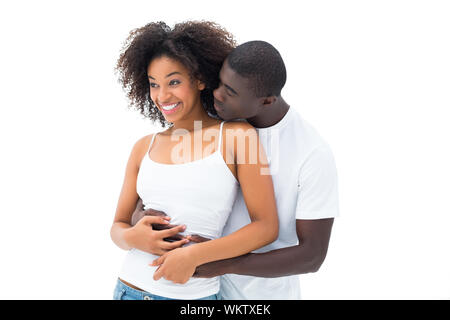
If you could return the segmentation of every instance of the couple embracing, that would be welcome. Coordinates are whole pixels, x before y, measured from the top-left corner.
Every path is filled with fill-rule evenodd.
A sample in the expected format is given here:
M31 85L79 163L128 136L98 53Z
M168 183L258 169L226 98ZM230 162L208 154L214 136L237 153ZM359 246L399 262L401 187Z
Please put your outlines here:
M135 143L128 160L124 180L111 230L111 238L118 247L128 251L121 269L114 293L115 300L228 299L300 299L298 275L317 271L325 259L334 218L338 215L337 175L333 155L328 145L320 136L280 95L286 80L286 69L279 52L266 41L252 41L237 46L232 35L215 23L190 21L177 24L172 28L162 22L152 23L131 31L117 64L120 80L132 105L145 116L160 123L165 130L141 138Z

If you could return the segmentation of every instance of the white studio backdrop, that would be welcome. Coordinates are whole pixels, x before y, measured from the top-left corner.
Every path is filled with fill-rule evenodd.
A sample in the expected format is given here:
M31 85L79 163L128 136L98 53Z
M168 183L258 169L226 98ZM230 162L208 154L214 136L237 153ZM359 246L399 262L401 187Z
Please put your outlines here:
M158 128L127 107L127 101L113 71L121 47L129 31L152 21L164 21L171 25L186 20L212 20L222 25L235 35L239 43L259 39L271 42L283 55L288 71L288 80L283 95L290 105L301 113L332 146L338 166L341 216L335 221L327 259L319 272L300 276L303 299L450 299L450 202L450 130L448 124L450 117L450 4L446 1L230 1L219 3L208 1L71 1L17 1L0 3L0 149L0 299L110 299L124 254L110 239L109 233L124 175L125 165L134 142Z

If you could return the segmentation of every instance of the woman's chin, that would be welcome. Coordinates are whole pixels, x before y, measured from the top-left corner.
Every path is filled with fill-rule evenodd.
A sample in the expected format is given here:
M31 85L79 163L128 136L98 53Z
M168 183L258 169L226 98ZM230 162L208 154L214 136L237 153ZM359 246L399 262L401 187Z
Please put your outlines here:
M181 119L182 119L183 115L182 112L183 108L181 103L179 106L172 110L168 110L160 109L160 110L164 117L167 122L171 122L172 123Z

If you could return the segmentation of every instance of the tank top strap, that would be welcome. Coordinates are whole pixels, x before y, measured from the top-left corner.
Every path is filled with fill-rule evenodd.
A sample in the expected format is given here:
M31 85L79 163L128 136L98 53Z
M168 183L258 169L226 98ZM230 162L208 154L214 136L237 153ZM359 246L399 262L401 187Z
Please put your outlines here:
M221 153L222 148L221 150L222 137L223 125L226 121L222 121L221 126L220 124L219 140L218 147L218 149Z
M147 156L148 155L152 146L156 136L158 133L155 133L153 136L148 148L147 152Z

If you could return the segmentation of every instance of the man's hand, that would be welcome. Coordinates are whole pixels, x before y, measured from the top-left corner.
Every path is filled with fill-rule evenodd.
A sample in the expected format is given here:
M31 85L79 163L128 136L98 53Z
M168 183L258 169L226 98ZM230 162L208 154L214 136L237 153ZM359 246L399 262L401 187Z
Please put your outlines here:
M170 220L170 216L168 218L165 212L152 209L144 210L142 199L139 198L138 202L137 202L135 210L133 213L131 221L131 225L134 226L145 216L166 217ZM162 230L171 229L178 226L177 225L165 224L153 223L152 226L153 230ZM163 239L170 242L174 242L182 240L186 238L179 234L175 234L171 236Z
M191 235L186 236L187 239L192 242L198 243L205 242L211 240L211 239L203 237L199 235L195 234Z
M189 235L185 237L178 233L185 231L185 226L181 226L169 224L170 217L167 216L165 212L152 209L145 210L141 199L139 198L132 216L131 223L136 232L132 236L132 242L135 243L146 250L141 250L154 254L161 255L170 250L180 247L190 241L191 242L199 243L211 240L211 239L203 237L199 235ZM161 237L166 235L167 236L161 239L167 242L171 242L171 246L159 245L156 243L149 243L154 240L158 241ZM135 229L136 225L145 217L153 217L156 219L147 219L143 226L147 226L147 230L142 228L142 225ZM153 238L150 242L146 242L145 239L134 239L139 234L144 237L144 233ZM149 234L148 229L149 225L154 234ZM158 233L159 231L163 231L165 230L171 230L167 233Z
M190 241L185 238L177 241L171 242L166 241L167 238L170 238L185 230L186 226L183 225L174 227L170 229L160 230L154 230L152 226L153 224L168 225L168 218L166 217L145 216L134 226L127 230L125 234L127 244L131 247L146 252L157 255L162 255L167 252L176 248L178 248Z
M132 216L131 223L132 226L136 225L138 221L142 219L144 216L149 215L154 216L165 217L167 216L164 212L152 209L146 210L144 210L144 205L143 207L142 199L139 198L139 199L136 205L135 211L134 211Z

